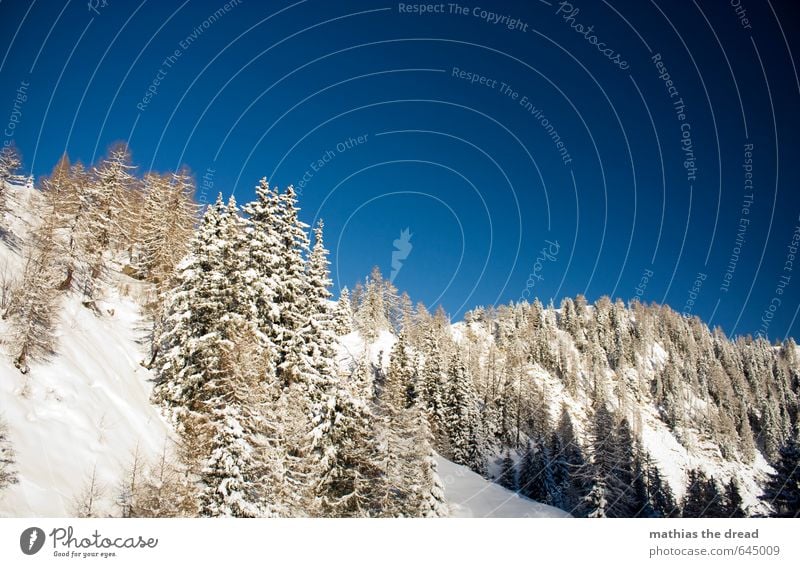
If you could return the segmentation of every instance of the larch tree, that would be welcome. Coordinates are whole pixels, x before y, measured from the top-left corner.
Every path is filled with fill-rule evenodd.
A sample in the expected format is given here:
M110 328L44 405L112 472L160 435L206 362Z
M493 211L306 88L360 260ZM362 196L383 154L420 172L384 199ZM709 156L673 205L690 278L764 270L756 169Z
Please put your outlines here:
M169 284L169 280L176 266L187 253L187 248L196 220L196 208L193 202L194 184L188 171L182 171L166 175L151 173L145 176L143 182L145 194L143 205L139 220L136 238L137 257L136 262L137 271L149 281L155 284L157 293L163 292Z
M59 277L56 261L55 226L53 217L47 217L35 231L33 241L28 247L23 257L23 272L18 289L14 292L11 300L2 317L8 321L10 334L7 344L13 357L15 366L24 374L30 370L29 361L40 359L51 353L56 341L55 326L57 321L60 296L58 289Z
M4 144L2 150L0 150L0 183L8 181L13 175L15 175L21 166L21 158L18 150L12 142L11 144Z
M9 486L16 483L18 480L15 466L16 464L14 451L9 438L8 429L6 422L0 418L0 493Z

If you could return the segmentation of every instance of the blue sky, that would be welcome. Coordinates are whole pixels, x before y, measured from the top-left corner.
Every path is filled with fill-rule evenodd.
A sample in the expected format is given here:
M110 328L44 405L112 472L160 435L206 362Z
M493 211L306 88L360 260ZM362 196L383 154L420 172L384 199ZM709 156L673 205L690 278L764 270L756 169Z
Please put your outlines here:
M26 170L44 175L65 149L72 158L92 163L116 140L127 140L141 171L173 169L186 163L195 173L206 201L219 191L246 201L261 176L281 186L299 186L305 222L324 217L336 287L353 284L377 265L390 276L394 242L407 227L412 234L394 283L428 305L442 304L455 319L474 306L538 296L545 302L583 293L592 301L602 295L667 303L734 334L761 333L777 339L796 334L800 291L800 261L793 262L792 245L800 219L798 148L800 82L796 71L798 8L791 2L511 2L457 3L192 1L188 2L27 2L4 0L0 4L0 116L6 141L13 138L23 153Z

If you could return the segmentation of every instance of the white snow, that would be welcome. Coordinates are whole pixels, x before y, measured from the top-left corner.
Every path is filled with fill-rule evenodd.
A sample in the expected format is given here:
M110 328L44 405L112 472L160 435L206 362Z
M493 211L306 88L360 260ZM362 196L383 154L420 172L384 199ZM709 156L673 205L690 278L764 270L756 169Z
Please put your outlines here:
M97 465L97 477L106 485L105 509L111 513L117 480L121 478L137 444L142 455L156 456L171 432L156 408L149 402L151 374L139 364L144 356L136 344L134 329L138 321L137 306L129 300L118 299L112 303L115 315L98 318L76 300L68 301L63 311L56 356L47 363L32 364L30 373L24 377L4 355L0 361L0 394L3 416L9 426L10 439L15 450L20 482L6 490L0 500L0 516L71 516L73 501Z
M444 488L445 497L453 517L548 518L562 518L571 517L567 512L528 499L483 478L466 467L456 464L437 455L438 472Z
M81 492L96 466L97 477L106 489L100 508L107 513L113 512L117 486L137 445L142 455L152 457L159 454L171 431L155 406L149 403L152 375L139 364L146 356L139 341L147 323L140 316L138 303L114 293L98 304L103 316L98 316L82 305L78 297L70 296L64 300L60 314L56 352L50 360L32 363L30 372L24 376L15 368L6 352L0 356L0 414L9 427L9 436L16 455L19 482L5 490L0 497L0 516L22 517L27 516L48 517L73 516L73 499ZM19 254L0 241L0 265L19 266ZM11 186L15 200L24 203L31 188ZM22 232L26 223L24 215L7 219L13 230ZM5 324L0 321L0 337L5 335ZM115 278L128 279L116 273Z

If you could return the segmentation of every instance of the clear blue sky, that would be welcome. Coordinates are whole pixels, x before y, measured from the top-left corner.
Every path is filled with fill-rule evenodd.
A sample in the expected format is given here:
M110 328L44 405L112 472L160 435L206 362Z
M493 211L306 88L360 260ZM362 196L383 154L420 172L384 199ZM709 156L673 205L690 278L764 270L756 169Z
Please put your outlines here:
M375 264L390 276L394 241L407 226L413 234L394 281L414 299L443 306L455 319L472 306L539 296L545 302L584 293L591 301L602 295L667 303L735 334L766 332L772 339L797 334L800 262L786 264L800 213L798 146L800 86L792 56L800 54L798 7L792 2L689 2L496 2L428 5L386 2L256 1L130 2L93 0L62 3L3 0L0 4L0 122L22 150L26 170L44 175L65 149L72 158L92 162L115 140L128 140L141 171L173 169L184 162L195 172L206 201L219 191L245 201L262 175L279 185L300 184L304 221L324 217L337 288L360 280ZM746 185L744 161L752 158L752 186Z

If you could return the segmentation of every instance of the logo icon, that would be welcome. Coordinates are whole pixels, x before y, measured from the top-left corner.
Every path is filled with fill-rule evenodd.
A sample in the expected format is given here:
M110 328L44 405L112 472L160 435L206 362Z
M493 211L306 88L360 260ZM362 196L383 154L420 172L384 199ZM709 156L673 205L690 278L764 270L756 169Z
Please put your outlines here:
M45 542L45 533L41 528L35 527L30 527L23 531L20 537L20 547L23 553L27 555L33 555L40 551Z
M393 282L403 265L402 261L407 259L413 247L412 243L410 242L412 235L409 228L406 228L400 232L400 237L392 242L395 249L392 253L392 260L391 264L392 268L390 278L390 282Z

